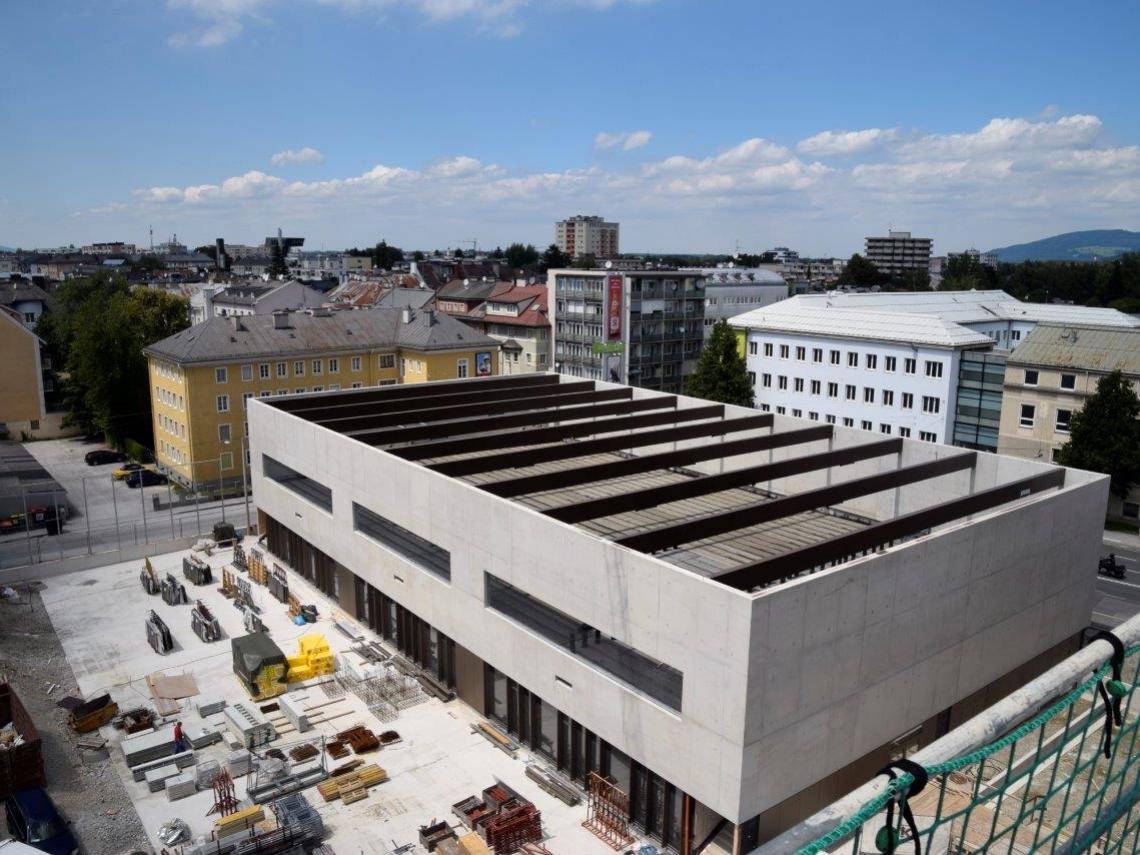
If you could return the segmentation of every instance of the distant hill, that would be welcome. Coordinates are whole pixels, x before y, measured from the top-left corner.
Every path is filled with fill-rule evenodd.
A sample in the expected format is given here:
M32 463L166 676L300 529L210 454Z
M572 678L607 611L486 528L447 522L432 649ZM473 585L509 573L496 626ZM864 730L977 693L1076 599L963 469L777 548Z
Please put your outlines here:
M16 249L12 247L4 246L0 245L0 252L6 252L10 253L16 251Z
M1140 232L1118 229L1114 230L1093 230L1064 233L1032 242L991 250L1001 262L1016 262L1029 260L1085 261L1110 259L1127 252L1140 251Z

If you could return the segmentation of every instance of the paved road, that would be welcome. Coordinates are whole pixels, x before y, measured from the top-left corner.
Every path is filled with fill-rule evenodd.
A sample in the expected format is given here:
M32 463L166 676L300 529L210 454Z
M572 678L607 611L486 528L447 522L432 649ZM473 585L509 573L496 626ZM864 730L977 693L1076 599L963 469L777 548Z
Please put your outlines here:
M1102 546L1102 557L1112 553L1116 555L1117 561L1124 564L1126 571L1125 579L1119 580L1097 575L1097 600L1094 610L1094 623L1103 628L1112 628L1140 611L1140 548L1107 541Z
M67 491L72 513L60 536L48 536L43 530L5 535L0 540L0 569L79 555L112 551L121 546L211 533L214 522L222 520L223 510L220 502L202 502L198 505L155 511L153 502L156 497L164 504L177 495L165 485L131 489L123 481L114 481L111 475L117 464L89 467L82 461L86 452L102 446L74 439L27 443L25 447ZM228 499L225 504L225 519L240 527L245 525L245 511L242 502Z

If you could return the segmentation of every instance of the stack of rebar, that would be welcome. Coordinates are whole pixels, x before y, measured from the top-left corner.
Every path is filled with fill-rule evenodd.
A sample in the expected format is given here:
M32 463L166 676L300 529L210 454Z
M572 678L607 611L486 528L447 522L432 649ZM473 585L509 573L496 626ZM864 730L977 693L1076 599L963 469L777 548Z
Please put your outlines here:
M160 590L161 596L164 602L169 605L179 605L189 602L184 587L171 573L167 573L166 578L162 581Z
M204 642L212 642L221 639L222 631L217 619L202 601L198 600L191 612L191 626L195 634Z

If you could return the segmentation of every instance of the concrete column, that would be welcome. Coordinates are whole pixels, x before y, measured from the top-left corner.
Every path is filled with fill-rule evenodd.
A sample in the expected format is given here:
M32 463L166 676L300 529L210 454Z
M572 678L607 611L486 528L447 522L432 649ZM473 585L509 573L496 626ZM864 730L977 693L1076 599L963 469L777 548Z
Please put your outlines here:
M898 518L900 511L901 487L896 487L894 491L893 518ZM896 456L896 469L902 469L902 451L900 450Z

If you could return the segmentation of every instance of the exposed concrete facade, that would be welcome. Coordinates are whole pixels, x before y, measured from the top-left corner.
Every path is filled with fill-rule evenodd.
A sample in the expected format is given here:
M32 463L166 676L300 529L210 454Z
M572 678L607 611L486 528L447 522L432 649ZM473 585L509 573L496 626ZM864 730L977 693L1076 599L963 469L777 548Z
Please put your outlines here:
M836 567L752 593L728 587L651 555L645 555L312 423L255 399L248 405L256 506L451 639L732 823L744 823L804 791L1078 633L1088 622L1093 600L1092 561L1098 549L1107 488L1105 477L1069 469L1063 487L1020 500ZM681 710L674 711L485 605L486 572L683 673ZM886 519L1052 468L1045 464L979 453L975 470L868 496L837 508L842 511ZM450 583L353 529L354 501L451 553ZM940 445L906 440L898 459L873 460L771 482L773 492L792 493L962 452ZM331 514L265 476L263 453L331 489ZM802 454L802 447L728 458L692 468L714 473ZM836 428L833 449L867 441L866 433ZM808 426L804 421L776 416L772 431ZM701 443L694 440L638 449L638 455ZM680 397L681 409L705 403ZM747 408L728 408L737 416L755 415ZM657 394L634 389L635 399Z

